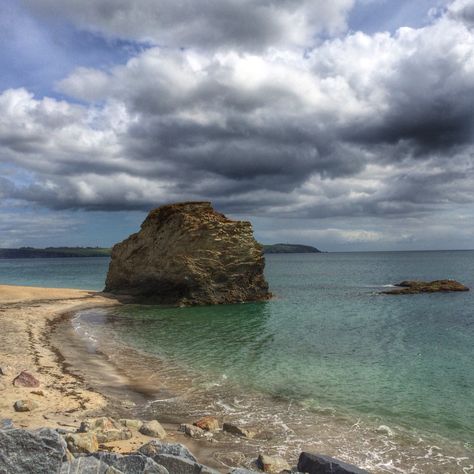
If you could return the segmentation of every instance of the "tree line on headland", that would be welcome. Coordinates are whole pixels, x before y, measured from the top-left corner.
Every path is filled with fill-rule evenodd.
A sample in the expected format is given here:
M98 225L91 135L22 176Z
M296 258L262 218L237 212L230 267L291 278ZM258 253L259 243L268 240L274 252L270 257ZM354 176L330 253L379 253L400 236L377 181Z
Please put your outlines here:
M49 258L82 257L109 257L111 253L111 248L93 247L50 247L44 248L23 247L19 248L0 248L0 259L27 258ZM264 249L264 253L272 254L291 253L320 253L320 250L312 246L283 243L268 245L263 245Z

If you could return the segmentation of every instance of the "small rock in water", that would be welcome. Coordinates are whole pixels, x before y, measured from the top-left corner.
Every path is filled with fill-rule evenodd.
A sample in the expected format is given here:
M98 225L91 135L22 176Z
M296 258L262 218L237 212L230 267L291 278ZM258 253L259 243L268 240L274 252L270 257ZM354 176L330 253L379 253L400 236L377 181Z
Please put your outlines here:
M203 430L208 431L215 431L219 430L219 423L217 419L217 418L210 416L206 416L194 422L193 425L194 425Z
M260 454L257 460L257 466L265 472L272 473L276 474L286 470L291 470L291 468L287 462L283 458L275 456L275 457Z
M393 436L394 433L393 432L388 426L384 425L380 425L376 430L377 433L384 434L388 436Z
M89 432L91 431L95 433L98 443L104 443L122 440L126 440L131 438L132 434L130 430L111 418L105 417L89 419L82 422L78 431L78 432L83 433Z
M88 432L86 433L77 433L67 434L65 438L68 448L70 452L75 454L80 453L92 453L96 452L99 448L97 437L94 432Z
M179 430L183 432L188 436L192 438L202 438L206 436L211 434L198 427L190 424L181 424Z
M429 282L423 281L403 281L397 284L395 288L381 292L384 294L393 295L399 295L441 292L462 292L469 291L469 288L462 284L454 280L437 280Z
M369 474L368 472L353 465L345 463L337 459L328 456L304 452L300 454L297 470L309 474Z
M22 371L13 381L13 385L21 387L29 387L31 388L40 386L40 383L38 379L30 373L26 371Z
M155 437L161 439L165 438L166 436L166 432L160 423L156 420L152 420L144 423L139 430L140 433L146 435L146 436Z
M38 408L38 404L35 402L31 400L27 399L23 400L19 400L14 403L14 408L16 412L28 412L32 411L37 408Z
M257 433L254 431L247 428L244 428L234 424L230 423L224 423L223 426L223 431L227 432L231 434L251 439L255 437Z

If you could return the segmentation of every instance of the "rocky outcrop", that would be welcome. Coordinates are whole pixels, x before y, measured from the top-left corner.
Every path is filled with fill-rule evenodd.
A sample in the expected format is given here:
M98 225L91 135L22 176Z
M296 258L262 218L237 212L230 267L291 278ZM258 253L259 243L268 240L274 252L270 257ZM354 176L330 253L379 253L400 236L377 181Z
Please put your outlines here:
M243 221L233 221L214 210L209 202L189 202L163 206L151 211L143 223L140 231L114 246L106 282L105 292L131 296L138 300L161 304L182 305L199 305L233 303L268 299L270 295L264 276L264 260L262 246L254 240L251 223Z
M309 474L369 474L369 472L350 464L345 463L337 459L328 456L304 452L300 454L297 470Z
M413 294L424 293L447 292L460 292L469 291L469 288L462 284L454 280L436 280L431 282L419 281L404 281L396 285L396 288L384 291L381 293L392 295Z

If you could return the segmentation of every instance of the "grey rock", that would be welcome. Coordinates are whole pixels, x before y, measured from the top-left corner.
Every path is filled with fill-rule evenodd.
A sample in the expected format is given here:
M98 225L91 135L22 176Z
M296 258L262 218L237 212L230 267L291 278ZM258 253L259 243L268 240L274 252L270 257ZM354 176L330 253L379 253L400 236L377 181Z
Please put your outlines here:
M303 452L300 455L297 467L299 471L310 474L369 474L367 471L350 464L345 463L337 459L328 456Z
M13 429L14 427L13 420L11 419L6 418L4 419L0 419L0 430Z
M14 371L12 367L6 365L2 365L1 367L0 365L0 375L5 376L9 376L14 374Z
M254 471L243 468L233 468L227 473L230 474L260 474L256 471Z
M60 474L104 474L109 471L109 466L105 463L100 460L93 457L79 457L74 459L70 462L66 462L62 464Z
M0 472L11 474L24 474L33 472L31 467L34 466L34 474L48 474L60 472L61 467L66 455L66 444L62 437L54 430L44 428L39 430L31 431L20 429L0 430Z
M257 433L254 431L250 429L239 426L232 423L224 423L223 426L223 431L227 432L234 435L243 437L251 439L255 437Z
M114 453L95 453L93 456L109 466L128 474L169 474L166 468L158 464L151 458L140 454L122 455Z
M166 437L166 432L160 423L156 420L152 420L147 422L146 422L140 427L139 432L144 435L157 438L162 439Z
M177 443L171 443L165 442L158 440L152 440L139 448L138 452L146 456L153 457L158 454L166 454L184 458L194 462L198 462L196 458L184 445Z
M27 412L32 411L37 408L38 408L39 405L35 402L31 400L27 399L23 400L19 400L14 403L14 408L16 412Z
M185 458L171 455L167 454L156 454L153 458L154 461L163 466L172 474L219 474L218 471L209 468L198 463Z

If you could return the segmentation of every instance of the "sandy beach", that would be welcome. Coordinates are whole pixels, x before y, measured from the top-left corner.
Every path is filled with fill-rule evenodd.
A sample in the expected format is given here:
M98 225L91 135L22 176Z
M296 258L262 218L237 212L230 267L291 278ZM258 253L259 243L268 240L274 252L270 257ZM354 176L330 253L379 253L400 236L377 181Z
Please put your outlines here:
M65 363L62 355L55 346L51 336L55 324L77 311L89 308L108 307L121 304L118 300L102 293L84 290L43 288L22 286L0 285L0 369L6 375L0 375L0 420L11 420L16 428L36 429L41 427L60 428L70 431L76 430L84 419L113 415L117 415L117 404L121 400L114 400L90 388L86 382L74 372L74 368ZM195 440L178 431L179 424L163 423L167 433L166 441L183 443L196 455L201 462L222 472L227 472L224 465L216 460L212 443L202 440ZM122 453L132 452L152 439L134 430L132 439L111 442L100 445L100 449ZM40 382L40 386L33 388L15 386L12 381L21 371L26 371L34 375ZM33 410L26 412L18 412L13 408L16 401L26 399L34 401L38 406ZM126 415L126 406L121 406L121 415Z

